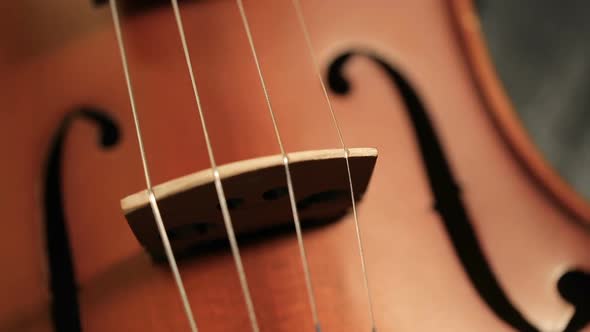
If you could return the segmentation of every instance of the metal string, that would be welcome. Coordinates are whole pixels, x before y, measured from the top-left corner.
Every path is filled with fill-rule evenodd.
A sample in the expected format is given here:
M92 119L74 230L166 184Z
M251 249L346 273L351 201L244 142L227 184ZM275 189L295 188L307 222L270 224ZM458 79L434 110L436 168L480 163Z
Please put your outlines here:
M324 95L335 127L343 150L346 164L349 185L357 240L360 256L364 286L366 293L371 324L371 331L376 332L377 330L374 315L372 300L368 279L361 233L356 206L355 196L352 181L349 158L349 151L344 141L340 125L337 120L333 106L322 77L320 67L314 51L310 36L304 18L300 2L299 0L292 0L302 30L305 38L310 57L313 63L314 68L322 89Z
M197 87L190 55L188 48L181 16L177 0L171 0L178 29L186 62L199 115L210 161L211 167L213 173L215 186L224 221L225 226L238 275L240 284L246 305L251 325L252 331L259 332L259 328L252 299L250 293L247 280L233 226L221 180L217 165L215 161L213 150L206 124L206 122Z
M141 130L140 123L134 97L131 78L129 73L127 57L120 24L117 4L115 0L111 0L110 4L117 41L119 49L129 97L138 141L147 189L148 198L164 248L166 256L168 261L181 298L184 310L192 332L198 332L198 330L179 270L169 240L152 186L142 135Z
M271 103L269 93L265 82L257 53L255 47L248 20L244 8L242 0L237 0L237 3L254 60L266 101L267 107L269 111L278 143L282 156L283 164L285 169L286 179L293 218L295 226L299 250L303 268L308 296L314 324L316 331L321 331L321 327L317 311L317 307L308 262L307 256L303 240L299 216L297 208L289 164L289 158L284 148L275 116Z

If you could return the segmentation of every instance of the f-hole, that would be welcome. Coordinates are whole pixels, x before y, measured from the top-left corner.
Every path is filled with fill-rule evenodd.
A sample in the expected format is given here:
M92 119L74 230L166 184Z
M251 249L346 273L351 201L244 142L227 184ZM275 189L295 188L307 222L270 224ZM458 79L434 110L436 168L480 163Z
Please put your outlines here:
M528 322L512 303L505 292L501 287L484 254L474 230L472 222L467 210L461 198L461 191L457 184L442 147L425 107L414 89L405 77L385 60L370 52L348 51L337 57L330 65L328 69L328 85L335 94L344 95L351 93L351 83L344 75L344 67L353 56L361 56L369 59L377 64L388 76L394 87L398 89L403 99L407 115L415 136L434 201L434 207L440 216L455 252L469 279L480 296L496 315L519 331L532 332L539 330Z
M119 139L119 131L114 121L102 111L92 107L80 107L65 116L55 134L48 156L44 177L45 182L44 191L45 226L46 244L50 277L49 282L49 288L52 296L51 305L51 315L55 331L82 332L75 271L65 216L62 187L62 162L65 139L72 122L77 119L84 119L98 126L99 132L99 145L105 149L115 146Z

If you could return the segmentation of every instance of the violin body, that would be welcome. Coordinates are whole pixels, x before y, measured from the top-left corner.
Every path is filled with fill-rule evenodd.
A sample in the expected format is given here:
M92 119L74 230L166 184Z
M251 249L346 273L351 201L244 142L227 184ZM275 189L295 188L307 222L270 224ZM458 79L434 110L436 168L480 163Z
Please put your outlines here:
M544 167L519 127L494 100L506 97L485 95L489 91L474 72L473 50L466 46L465 24L471 19L463 1L346 1L301 1L314 47L348 147L377 147L379 155L369 188L358 208L376 323L379 331L458 331L565 330L580 308L567 301L557 284L568 271L590 271L590 208ZM113 28L108 24L67 45L7 69L0 87L6 120L2 123L4 138L3 204L5 235L0 256L6 269L1 278L0 331L53 331L52 300L45 233L48 212L63 216L75 269L79 317L83 331L187 331L188 325L168 265L154 262L138 243L121 212L119 199L145 188L132 115ZM181 8L198 87L218 165L280 152L238 11L233 1L200 1L181 4ZM163 6L124 18L124 32L133 84L153 182L158 183L211 167L171 7ZM341 146L290 1L249 1L245 5L286 152L332 148ZM303 231L323 331L370 331L370 321L353 219L350 215L340 221ZM312 331L313 327L295 234L289 233L238 242L261 331ZM180 269L200 331L248 331L250 326L231 253L226 247L206 250L180 260ZM579 317L574 329L587 327Z

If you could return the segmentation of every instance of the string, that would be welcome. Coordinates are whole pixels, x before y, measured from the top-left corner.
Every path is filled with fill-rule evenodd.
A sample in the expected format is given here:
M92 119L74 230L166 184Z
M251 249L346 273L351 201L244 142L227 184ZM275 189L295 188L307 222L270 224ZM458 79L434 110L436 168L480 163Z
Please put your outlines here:
M257 53L255 47L248 20L244 8L242 0L237 0L237 3L253 57L264 94L267 106L269 111L280 150L282 155L282 159L285 170L286 179L292 213L296 231L297 240L305 278L306 285L313 321L316 331L321 331L321 327L319 319L313 286L306 252L303 240L299 216L296 203L295 196L289 164L289 158L284 148L275 116L271 103L269 93L265 82Z
M180 295L184 310L192 332L198 332L198 330L186 292L169 240L152 186L143 140L138 113L136 107L131 78L129 73L127 57L120 24L117 4L115 0L111 0L110 4L117 41L119 49L129 97L137 136L147 189L148 199L164 248L167 259Z
M363 277L363 281L368 303L368 308L371 324L371 331L376 332L377 330L374 315L371 292L370 291L362 239L358 215L357 213L355 196L352 181L349 158L349 151L345 143L339 123L337 120L333 106L322 77L320 67L317 59L315 53L303 14L302 8L299 0L292 0L299 22L305 38L310 57L313 63L314 68L322 89L326 101L343 150L346 164L354 220L357 242L359 250Z
M212 170L214 178L214 182L226 230L229 240L231 249L238 275L240 284L246 305L251 325L252 331L259 332L259 328L252 299L250 293L247 280L233 226L221 180L217 165L215 161L213 150L206 124L204 114L197 87L191 59L187 44L182 20L178 4L178 0L171 0L184 54L199 115L201 125L203 131Z

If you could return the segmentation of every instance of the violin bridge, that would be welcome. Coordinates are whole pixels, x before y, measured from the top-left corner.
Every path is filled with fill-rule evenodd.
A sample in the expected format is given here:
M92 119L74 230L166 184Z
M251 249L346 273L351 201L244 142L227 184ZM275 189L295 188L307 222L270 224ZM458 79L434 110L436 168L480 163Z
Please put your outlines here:
M282 155L273 155L226 164L218 167L235 233L240 237L294 227ZM213 180L213 173L210 168L157 185L153 187L168 235L175 254L186 254L216 243L226 243L227 237ZM327 223L341 219L348 213L352 204L344 153L343 149L330 149L289 153L289 164L299 216L303 227ZM155 258L164 258L163 247L148 200L147 189L121 199L121 207L134 234L142 246ZM355 200L360 201L368 186L377 158L377 150L373 148L350 148L348 154Z

